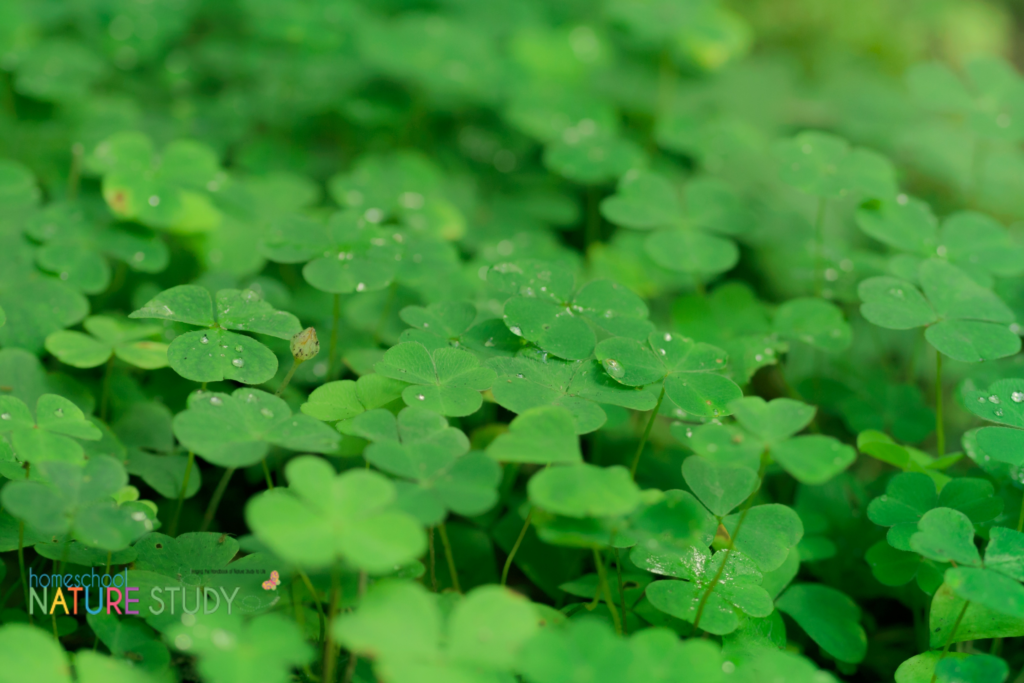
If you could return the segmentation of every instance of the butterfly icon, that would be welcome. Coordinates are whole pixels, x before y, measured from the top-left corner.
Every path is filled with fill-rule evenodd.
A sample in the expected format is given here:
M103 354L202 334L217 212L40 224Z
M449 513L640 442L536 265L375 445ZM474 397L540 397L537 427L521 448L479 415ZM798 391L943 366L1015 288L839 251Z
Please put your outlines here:
M263 590L276 590L278 585L280 585L279 573L275 570L270 573L270 579L262 583Z

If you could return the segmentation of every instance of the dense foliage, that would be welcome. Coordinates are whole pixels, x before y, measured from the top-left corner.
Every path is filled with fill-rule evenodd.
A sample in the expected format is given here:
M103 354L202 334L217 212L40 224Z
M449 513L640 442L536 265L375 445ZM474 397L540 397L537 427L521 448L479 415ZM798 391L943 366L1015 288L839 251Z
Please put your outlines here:
M1024 680L1024 367L1020 356L1024 301L1024 80L1012 65L1013 6L963 0L824 2L816 0L3 0L0 12L0 683L329 682L393 683L924 682L995 683ZM137 592L139 616L68 609L72 594L34 603L39 575L122 575ZM181 597L185 612L155 608L159 590ZM211 594L219 608L192 613L187 604Z

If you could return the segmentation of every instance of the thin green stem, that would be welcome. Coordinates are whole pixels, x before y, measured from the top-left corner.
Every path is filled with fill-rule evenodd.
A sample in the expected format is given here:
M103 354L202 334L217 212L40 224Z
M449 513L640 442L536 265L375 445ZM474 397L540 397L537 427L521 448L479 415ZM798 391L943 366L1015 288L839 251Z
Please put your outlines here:
M266 456L261 461L262 468L264 473L268 488L268 490L274 488L273 480L267 463Z
M307 574L301 569L295 569L302 580L313 601L318 614L319 622L319 631L318 642L323 642L325 637L327 620L316 591Z
M971 602L966 600L955 622L945 645L939 659L936 663L934 672L931 679L931 683L935 683L937 679L938 665L946 656L954 640L958 629Z
M461 589L457 569L444 522L441 522L438 526L438 530L440 534L449 571L453 587L457 593L462 593Z
M942 373L942 353L936 350L936 435L937 440L936 445L937 453L938 457L942 457L945 453L945 439L943 415L943 396Z
M106 364L103 380L100 409L100 418L103 422L107 420L111 378L115 357L112 353Z
M275 394L275 396L280 397L290 382L297 368L303 361L297 358L293 357L293 363Z
M73 202L77 199L79 191L82 160L84 153L84 146L80 143L74 143L71 147L71 163L68 181L68 200Z
M193 469L195 456L193 452L189 450L185 472L180 490L175 513L169 526L168 533L172 537L176 536L180 517L192 469Z
M1017 532L1024 532L1024 495L1022 495L1022 499L1017 528Z
M29 608L29 595L28 590L27 575L25 567L24 554L24 522L19 520L18 533L18 558L20 574L20 579L22 583L25 603L25 607L28 612L30 626L32 623L32 614Z
M620 605L622 612L622 627L624 635L628 635L627 616L626 602L625 597L619 548L615 548L615 556L617 579L618 588L620 600Z
M335 668L337 652L334 640L332 625L339 605L341 595L339 571L336 565L331 569L331 590L328 614L327 628L323 660L322 679L325 683L333 683L335 676Z
M819 296L822 295L824 275L824 225L827 203L826 197L820 197L819 199L815 223L815 243L814 247L815 271L814 280L815 294Z
M374 342L380 343L382 335L394 302L397 296L397 289L398 285L397 281L392 281L389 290L387 298L383 307L382 307L380 316L374 330Z
M598 189L594 186L589 186L586 191L587 193L587 209L585 239L585 254L589 255L590 247L601 240L600 234L601 220L599 208Z
M501 585L504 586L507 584L507 578L514 558L521 544L524 539L532 520L533 508L531 507L528 513L520 533L507 558L503 568L501 579Z
M212 522L220 502L227 488L229 482L236 468L227 468L224 472L215 490L205 513L204 517L200 530L205 531Z
M329 348L327 380L333 379L334 375L338 337L338 329L340 318L340 305L341 301L340 294L335 294L333 300L332 325Z
M654 424L665 395L665 389L663 384L657 403L651 413L633 460L630 471L631 478L635 480L636 474L642 453Z
M438 586L436 572L436 556L434 540L434 528L432 525L428 530L428 541L429 561L430 577L432 590L434 593L438 593Z
M741 513L734 530L730 535L729 543L724 550L726 554L700 600L695 615L691 637L696 634L705 607L714 589L723 575L734 548L736 540L746 519L753 502L763 483L764 476L769 460L768 451L762 454L757 486L744 503Z
M599 579L598 593L603 594L607 606L612 617L616 633L621 636L622 634L622 626L610 589L607 578L607 574L602 557L597 548L593 548L594 560Z
M343 679L343 683L351 683L353 679L358 659L358 656L354 653L350 652L345 674ZM367 579L367 575L365 571L360 573L358 587L358 599L360 603L366 591Z

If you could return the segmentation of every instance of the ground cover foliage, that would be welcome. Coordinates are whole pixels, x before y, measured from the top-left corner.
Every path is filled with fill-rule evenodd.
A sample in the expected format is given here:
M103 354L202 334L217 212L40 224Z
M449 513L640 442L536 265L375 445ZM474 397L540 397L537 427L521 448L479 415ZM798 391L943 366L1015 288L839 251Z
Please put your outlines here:
M1024 305L1024 81L1013 64L1016 6L957 0L825 4L808 0L488 0L5 0L0 14L0 683L286 682L472 683L862 681L989 683L1024 680L1024 368L1020 356ZM140 616L30 609L27 574L123 574L138 591ZM150 589L237 594L229 611L158 613Z

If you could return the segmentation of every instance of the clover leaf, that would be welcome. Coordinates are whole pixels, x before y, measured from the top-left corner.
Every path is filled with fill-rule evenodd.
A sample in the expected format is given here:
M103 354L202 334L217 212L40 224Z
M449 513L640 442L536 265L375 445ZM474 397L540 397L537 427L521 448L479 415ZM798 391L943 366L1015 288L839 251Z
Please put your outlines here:
M846 141L834 135L815 131L806 131L777 144L774 151L778 164L780 176L784 182L808 194L823 198L836 198L855 194L870 198L896 195L895 169L886 158L874 152L861 148L851 149Z
M168 668L171 660L170 653L153 629L140 620L120 618L101 611L95 614L87 613L85 617L90 628L115 657L126 660L144 671L156 674Z
M738 551L720 551L713 554L705 548L694 548L689 562L677 566L671 575L685 580L677 581L666 580L654 582L647 587L646 597L654 607L663 612L684 621L693 622L703 598L715 577L719 577L705 603L701 614L700 627L716 635L724 635L738 629L743 613L752 617L767 617L774 609L771 598L761 586L762 575L753 562ZM657 567L648 564L644 567L661 574ZM718 574L724 562L725 568Z
M167 345L145 339L160 334L161 326L129 323L107 316L91 316L82 323L90 335L74 331L61 331L49 335L46 340L46 349L65 364L81 368L96 367L108 361L112 355L134 366L149 370L167 367Z
M846 321L840 308L833 303L822 299L808 298L795 298L787 301L777 308L774 319L774 329L779 336L790 341L800 341L830 353L840 352L848 348L852 341L852 330Z
M582 120L577 126L565 129L560 138L547 145L544 152L544 164L552 171L574 182L584 185L596 185L608 182L621 176L631 169L639 166L644 158L643 150L631 140L597 129L592 120Z
M727 282L717 287L705 296L694 294L680 297L673 303L672 316L674 330L682 335L702 340L727 352L730 361L726 370L739 385L746 384L758 369L778 362L779 356L788 349L788 345L781 341L770 323L766 307L759 301L748 285L740 282Z
M721 374L725 367L727 358L724 351L708 344L696 342L689 338L666 332L651 332L645 343L625 337L616 337L602 341L597 345L595 353L607 373L619 383L634 387L662 384L662 391L683 411L699 417L717 417L729 414L727 406L733 400L742 396L742 391L734 382Z
M553 405L533 408L523 412L510 423L508 432L500 435L487 447L486 454L498 462L531 463L538 464L581 463L582 457L572 413L564 407Z
M565 361L558 359L520 355L513 358L492 358L487 365L498 373L491 388L495 402L518 415L537 406L554 405L564 407L572 413L577 433L581 434L596 431L606 422L607 416L600 404L613 405L638 410L651 410L657 402L652 392L628 388L611 379L595 360L579 361Z
M31 170L22 164L8 159L0 159L0 208L9 216L29 215L38 204L42 194L35 177Z
M967 274L950 264L933 259L921 263L917 272L924 294L910 282L886 276L870 278L861 282L858 291L862 301L861 312L871 323L891 329L909 329L926 326L925 336L929 343L940 352L954 359L966 362L990 360L1014 354L1021 349L1021 339L1007 327L1014 319L1013 313L995 294L974 282Z
M264 458L272 445L294 451L321 453L330 453L336 449L340 438L337 432L321 422L304 414L293 415L287 403L281 399L265 392L248 388L239 388L231 395L213 392L196 392L189 396L187 409L174 417L173 426L175 435L184 446L213 464L229 468L237 468L255 464Z
M90 304L83 295L56 277L42 274L35 266L35 248L17 233L0 233L0 305L5 312L8 323L0 328L0 343L5 347L19 347L36 353L42 349L46 337L51 333L74 325L87 316Z
M683 462L682 471L687 484L705 506L716 516L723 517L727 515L756 490L758 481L756 473L749 468L739 465L717 462L697 455L688 458Z
M642 299L622 285L609 280L597 280L575 290L573 274L560 265L536 261L497 264L488 271L488 283L513 296L505 302L503 319L513 334L520 336L555 356L570 360L584 360L590 357L596 341L595 329L605 334L642 339L654 328L647 320L648 310Z
M470 452L470 442L461 430L449 426L445 418L426 409L414 406L403 409L396 417L386 410L375 410L361 414L352 421L350 428L352 432L373 442L363 453L367 461L382 470L401 479L396 484L399 507L411 513L426 525L438 524L451 511L464 516L475 516L487 511L497 502L501 471L497 463L478 450Z
M504 587L491 585L475 588L453 605L447 619L443 619L438 599L419 584L406 581L388 580L374 584L357 610L341 617L334 623L334 631L340 642L361 656L372 657L377 675L397 683L411 683L427 676L439 679L474 681L496 680L503 672L506 676L519 661L519 654L525 644L539 629L539 619L530 602Z
M418 342L403 342L389 349L374 367L377 373L389 378L409 383L401 394L407 405L423 407L446 416L459 417L472 414L478 410L483 400L479 392L489 389L495 377L494 371L489 368L481 367L476 357L469 352L447 347L431 351Z
M987 420L1007 426L999 427L987 426L980 429L976 436L978 444L986 454L995 460L1017 466L1024 463L1024 405L1024 381L1017 379L1003 379L994 383L985 391L975 391L965 392L964 403L969 411Z
M916 472L906 472L893 476L887 485L885 494L871 501L867 510L868 518L877 525L890 527L886 538L894 548L904 551L912 551L910 539L918 530L918 523L926 513L935 508L947 508L964 513L975 525L994 519L1002 510L1002 500L994 496L994 490L990 482L982 479L960 478L950 481L938 492L934 481L928 475Z
M140 132L119 132L98 144L86 162L87 168L102 177L103 196L114 215L121 219L137 221L154 229L186 234L207 232L216 229L221 221L221 214L214 204L211 195L217 192L227 180L215 151L198 142L185 140L173 141L157 154L152 141Z
M1009 675L1009 667L1003 659L993 655L976 654L962 658L948 658L937 663L935 667L936 683L1003 683Z
M796 547L804 535L803 522L793 509L785 505L773 503L753 506L743 512L735 513L721 520L721 524L733 539L735 548L746 555L763 573L773 572L783 565L788 558L790 549ZM740 529L741 516L745 521Z
M41 100L55 102L74 102L85 97L95 82L104 76L108 69L106 63L81 41L58 38L49 38L34 45L20 61L14 85L18 92Z
M340 429L343 423L347 424L355 417L367 411L387 406L401 398L402 391L408 386L406 382L397 381L375 373L360 376L357 381L343 380L325 383L315 389L308 397L308 401L301 406L302 413L326 422L335 422Z
M856 603L840 591L822 584L797 584L788 588L776 602L777 608L789 616L824 650L841 662L857 663L863 660L866 654L868 642L866 633L860 623L860 610Z
M938 256L961 269L982 285L991 286L993 277L1014 277L1024 272L1024 247L1014 243L1005 227L989 216L973 211L960 211L945 217L940 228L927 203L900 194L891 200L875 201L862 206L857 213L857 223L863 232L892 248L912 255L917 258L891 262L904 272L917 265L914 260Z
M111 457L97 456L89 459L84 466L74 463L50 460L36 464L44 476L44 481L20 480L8 482L0 492L3 508L43 534L69 535L86 546L112 551L120 550L154 527L152 519L155 515L130 506L119 506L114 497L128 482L128 477L122 465Z
M319 290L336 294L382 290L392 283L403 252L402 241L406 238L400 233L378 227L353 212L339 212L332 215L326 223L297 215L288 217L272 224L263 244L264 253L270 260L281 263L305 263L302 273L307 282Z
M181 376L196 382L209 382L230 379L247 384L260 384L272 378L278 369L277 357L265 346L253 338L230 331L238 329L288 340L302 329L298 319L290 313L276 310L252 290L221 289L216 296L216 313L209 293L204 288L194 285L181 285L162 292L131 314L129 318L153 318L180 322L206 329L179 334L167 348L168 364Z
M401 341L417 341L433 351L446 346L466 349L481 357L498 356L511 356L522 347L522 340L510 331L501 319L493 318L474 324L477 314L476 306L467 302L445 301L431 304L427 307L407 306L399 312L400 319L416 328L404 331L400 337Z
M1024 547L1024 533L1001 527L992 528L983 564L973 543L974 531L966 517L955 511L941 508L932 511L922 519L921 532L913 537L918 539L915 550L944 557L956 564L945 572L945 582L956 596L995 612L1019 619L1024 618L1024 577L1020 561L1021 551ZM950 535L943 539L944 532Z
M571 621L563 628L543 628L524 645L518 667L527 683L563 683L567 681L592 681L596 683L610 683L627 680L634 660L628 642L617 637L609 625L593 616Z
M382 475L367 471L351 471L338 475L326 460L310 456L292 459L285 467L285 476L289 483L287 489L273 489L250 499L246 507L246 520L255 535L282 559L306 567L326 567L343 560L354 568L374 574L384 574L419 557L426 549L426 536L416 518L393 508L397 495L394 485Z
M531 477L527 489L530 502L543 510L564 516L576 518L622 516L630 513L641 503L640 492L626 468L619 466L604 468L586 463L581 463L563 467L547 468Z
M75 439L96 440L101 439L101 432L96 426L87 420L83 412L69 400L53 394L42 394L38 399L34 418L26 403L13 396L0 396L0 434L9 433L15 454L20 461L32 463L54 460L75 463L84 462L84 449Z

